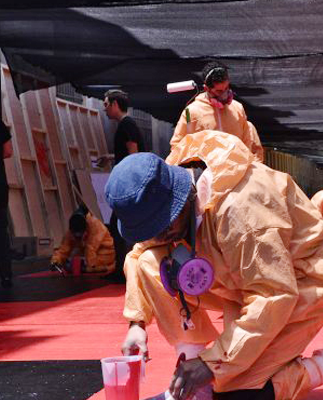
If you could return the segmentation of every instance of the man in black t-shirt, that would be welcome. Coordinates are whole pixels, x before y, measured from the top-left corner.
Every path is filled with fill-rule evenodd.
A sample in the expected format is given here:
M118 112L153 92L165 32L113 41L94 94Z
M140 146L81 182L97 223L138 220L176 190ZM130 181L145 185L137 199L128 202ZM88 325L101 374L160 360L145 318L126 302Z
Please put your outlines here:
M131 154L144 151L144 142L140 131L135 122L131 117L127 115L129 101L127 93L120 90L110 90L105 93L104 105L106 113L109 118L118 121L118 125L114 139L114 151L115 165L119 163L122 159ZM117 219L115 214L113 211L110 221L110 230L113 237L116 255L116 272L106 276L107 280L118 282L124 282L125 278L123 272L123 267L126 254L131 250L133 244L126 242L120 235L117 226Z
M127 115L128 105L128 97L126 93L120 90L111 90L105 93L105 97L104 104L106 113L109 118L118 121L118 125L114 139L114 148L115 164L117 164L124 158L130 154L144 151L144 145L141 133L135 122L131 117Z
M4 159L12 156L12 148L10 131L2 121L0 121L0 273L1 283L3 287L7 288L12 286L12 273L11 269L10 246L10 240L8 232L8 192L9 192L4 162Z

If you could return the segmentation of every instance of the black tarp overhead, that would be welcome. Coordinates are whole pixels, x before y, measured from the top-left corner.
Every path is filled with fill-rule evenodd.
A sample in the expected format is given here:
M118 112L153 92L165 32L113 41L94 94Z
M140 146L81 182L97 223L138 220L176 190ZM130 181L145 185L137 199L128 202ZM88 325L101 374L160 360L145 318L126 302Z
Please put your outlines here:
M39 83L29 79L21 79L20 73L26 72L52 84L71 82L82 93L99 97L103 95L106 85L119 85L130 93L133 106L148 112L160 119L176 122L181 109L193 93L167 94L165 85L169 82L193 79L200 83L199 72L207 60L214 58L221 60L229 66L231 78L236 97L244 103L250 120L255 123L263 141L267 143L282 142L287 146L297 147L296 141L306 141L311 149L314 141L319 149L323 125L323 0L175 1L103 1L70 0L63 3L76 8L60 8L63 2L55 1L56 8L36 8L40 2L29 0L15 2L18 9L9 9L11 1L6 3L2 0L3 8L0 12L0 46L5 54L13 75L18 93L39 87ZM77 7L84 6L106 6L102 7Z

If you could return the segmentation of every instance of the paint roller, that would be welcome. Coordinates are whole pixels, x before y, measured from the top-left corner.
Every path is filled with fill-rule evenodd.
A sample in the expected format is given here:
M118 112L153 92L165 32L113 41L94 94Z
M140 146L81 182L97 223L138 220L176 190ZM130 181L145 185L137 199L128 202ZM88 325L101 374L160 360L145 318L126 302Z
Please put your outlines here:
M197 85L194 80L188 80L190 81L185 81L169 83L167 85L167 92L170 93L175 93L184 91L188 91L192 90L197 89Z
M185 81L169 83L167 85L167 92L170 93L174 93L193 90L196 90L196 92L193 96L186 104L185 109L187 125L187 134L192 133L192 131L190 113L189 109L187 107L195 98L199 93L199 90L197 85L194 80L188 80L190 81Z

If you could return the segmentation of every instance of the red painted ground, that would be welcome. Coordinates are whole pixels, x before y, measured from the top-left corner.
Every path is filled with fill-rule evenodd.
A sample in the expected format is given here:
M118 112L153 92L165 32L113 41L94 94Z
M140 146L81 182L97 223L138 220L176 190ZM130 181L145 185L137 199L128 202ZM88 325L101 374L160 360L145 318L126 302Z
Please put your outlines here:
M102 288L66 299L52 302L10 303L2 303L0 309L0 319L2 342L7 344L0 351L0 360L9 361L98 359L120 355L120 346L127 331L127 325L122 316L122 312L125 290L124 285L109 285ZM154 323L148 329L150 355L153 359L147 365L146 378L141 387L141 397L145 398L165 390L170 380L176 360L173 350L159 334L157 327ZM306 350L305 355L311 355L314 348L323 348L323 329L316 338ZM323 400L323 387L312 392L307 400ZM222 320L218 320L219 314L213 312L210 316L220 330ZM89 398L93 400L105 400L104 392L103 390Z

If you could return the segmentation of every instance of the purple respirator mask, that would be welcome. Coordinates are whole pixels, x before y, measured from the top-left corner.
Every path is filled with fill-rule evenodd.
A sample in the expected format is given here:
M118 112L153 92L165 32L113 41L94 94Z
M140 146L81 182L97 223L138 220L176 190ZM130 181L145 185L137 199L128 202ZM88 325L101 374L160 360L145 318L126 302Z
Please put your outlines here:
M202 258L196 257L195 244L195 232L196 226L195 205L195 201L191 199L191 220L190 224L192 247L191 253L183 244L179 244L172 252L170 256L163 258L160 265L160 274L162 283L166 291L173 297L179 295L182 305L181 315L183 319L182 323L184 330L189 329L194 329L194 325L191 319L191 312L186 302L184 294L191 296L199 296L208 291L212 285L214 280L214 271L213 267L206 259Z
M212 285L214 278L214 271L212 265L205 259L196 257L192 257L191 253L187 249L182 243L173 250L170 257L165 257L162 261L160 267L160 273L162 282L164 287L169 294L174 297L181 291L187 295L194 296L198 296L208 291Z

